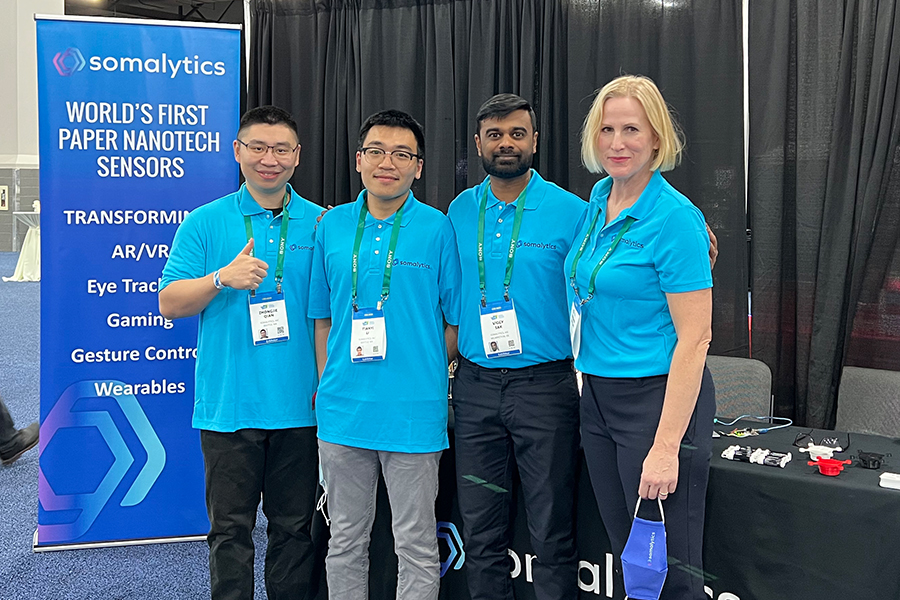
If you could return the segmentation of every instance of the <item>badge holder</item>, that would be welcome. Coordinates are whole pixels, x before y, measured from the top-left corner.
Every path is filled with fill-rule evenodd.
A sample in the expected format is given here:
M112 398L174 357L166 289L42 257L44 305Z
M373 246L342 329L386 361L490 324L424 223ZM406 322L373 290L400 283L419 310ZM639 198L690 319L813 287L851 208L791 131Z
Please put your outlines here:
M573 354L573 358L577 359L580 353L581 335L582 309L582 303L576 294L570 309L570 338Z
M574 359L578 358L580 351L581 336L582 306L594 298L595 282L598 272L607 261L618 245L622 237L630 228L635 219L627 215L622 226L609 247L592 271L590 277L587 297L583 300L580 299L579 287L576 283L577 266L599 218L602 211L598 210L595 214L587 231L573 259L569 275L569 281L574 293L574 299L570 311L570 337Z
M285 342L289 340L288 315L282 285L285 254L284 250L288 232L289 218L288 204L290 197L287 187L282 204L282 224L280 229L279 252L275 273L275 291L259 293L255 290L250 290L248 297L248 307L249 311L252 341L254 346L260 346L272 343ZM245 229L248 243L253 240L253 229L250 216L244 215Z
M359 363L372 362L384 360L386 353L386 337L384 313L379 307L354 309L352 313L352 324L350 350L351 363Z
M494 302L486 302L483 297L480 309L480 319L483 345L486 356L490 359L522 354L522 346L515 308L512 299L506 299Z
M252 338L254 346L260 346L272 343L285 342L289 340L289 330L286 305L283 292L268 292L260 294L250 294L248 297Z
M352 257L351 302L351 331L349 351L351 363L355 364L385 360L387 341L383 306L388 298L390 291L391 272L403 215L403 206L396 212L391 230L391 237L388 252L384 264L381 296L375 307L359 308L357 302L357 283L359 263L359 255L368 211L366 199L361 206Z

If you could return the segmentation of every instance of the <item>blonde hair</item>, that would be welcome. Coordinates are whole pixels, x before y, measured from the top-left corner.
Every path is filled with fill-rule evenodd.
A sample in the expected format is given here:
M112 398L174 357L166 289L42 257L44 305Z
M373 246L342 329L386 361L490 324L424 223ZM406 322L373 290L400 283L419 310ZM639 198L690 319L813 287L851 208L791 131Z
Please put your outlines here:
M604 113L605 102L611 98L628 97L633 98L641 104L655 133L659 140L660 146L650 166L651 171L669 171L679 163L684 145L682 133L655 83L647 77L626 75L612 80L600 89L584 122L582 133L582 162L590 172L599 173L603 171L596 148Z

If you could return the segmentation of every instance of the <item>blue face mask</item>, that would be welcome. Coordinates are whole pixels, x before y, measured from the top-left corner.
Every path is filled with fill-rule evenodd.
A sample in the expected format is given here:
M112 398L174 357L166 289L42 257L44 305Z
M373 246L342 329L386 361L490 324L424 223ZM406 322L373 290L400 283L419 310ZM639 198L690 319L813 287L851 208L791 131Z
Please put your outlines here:
M630 534L621 557L626 596L629 600L658 600L666 578L668 568L667 563L666 536L662 503L658 498L661 521L650 521L636 517L641 499L639 497Z

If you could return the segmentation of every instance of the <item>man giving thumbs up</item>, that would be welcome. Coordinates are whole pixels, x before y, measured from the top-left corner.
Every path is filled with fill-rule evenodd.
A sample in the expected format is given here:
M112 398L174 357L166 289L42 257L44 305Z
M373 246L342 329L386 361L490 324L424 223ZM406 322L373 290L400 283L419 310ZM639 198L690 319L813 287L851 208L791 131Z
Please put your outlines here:
M309 531L317 487L316 420L312 402L317 383L313 321L307 317L310 275L316 220L322 209L297 195L287 183L299 162L300 146L296 123L287 112L268 105L244 114L232 149L246 182L234 193L197 208L188 215L178 229L163 274L159 299L160 313L170 320L200 314L193 427L199 429L205 467L206 501L211 527L208 534L212 600L252 599L254 546L251 537L260 497L268 520L265 580L269 599L312 599L317 586L313 565L315 552Z

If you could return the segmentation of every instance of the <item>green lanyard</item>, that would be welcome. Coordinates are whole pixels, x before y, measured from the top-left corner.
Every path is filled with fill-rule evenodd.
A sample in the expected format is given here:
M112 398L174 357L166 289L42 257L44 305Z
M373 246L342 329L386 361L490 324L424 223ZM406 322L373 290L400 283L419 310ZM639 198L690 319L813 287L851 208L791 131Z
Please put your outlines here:
M387 299L390 291L391 274L393 263L393 257L395 253L401 225L404 204L395 214L389 247L385 262L381 298L376 306L379 310ZM361 209L353 248L352 263L352 304L354 312L358 310L357 298L359 254L365 227L366 216L368 213L366 196L363 201Z
M283 201L282 218L278 255L275 274L276 292L282 294L282 285L284 270L285 251L289 220L289 215L288 204L290 196L290 192L286 189ZM247 239L248 242L253 239L253 230L250 216L244 214L244 220ZM255 291L251 289L251 296L255 296ZM255 252L251 252L251 256L255 256Z
M527 189L527 184L518 197L508 255L505 276L503 281L504 289L504 300L509 301L509 290L520 228L525 205ZM486 306L486 282L484 258L484 241L485 219L489 186L489 182L485 182L483 197L480 205L478 222L477 239L477 256L482 306Z
M627 216L621 229L604 255L593 270L590 278L587 298L580 301L581 306L593 298L593 294L595 287L595 279L600 269L609 258L619 243L624 234L628 231L635 219L634 217ZM602 211L598 210L592 220L589 228L583 239L579 248L574 257L570 274L570 283L575 292L576 298L580 298L579 289L575 282L575 277L577 265L583 253L596 224L599 216Z

